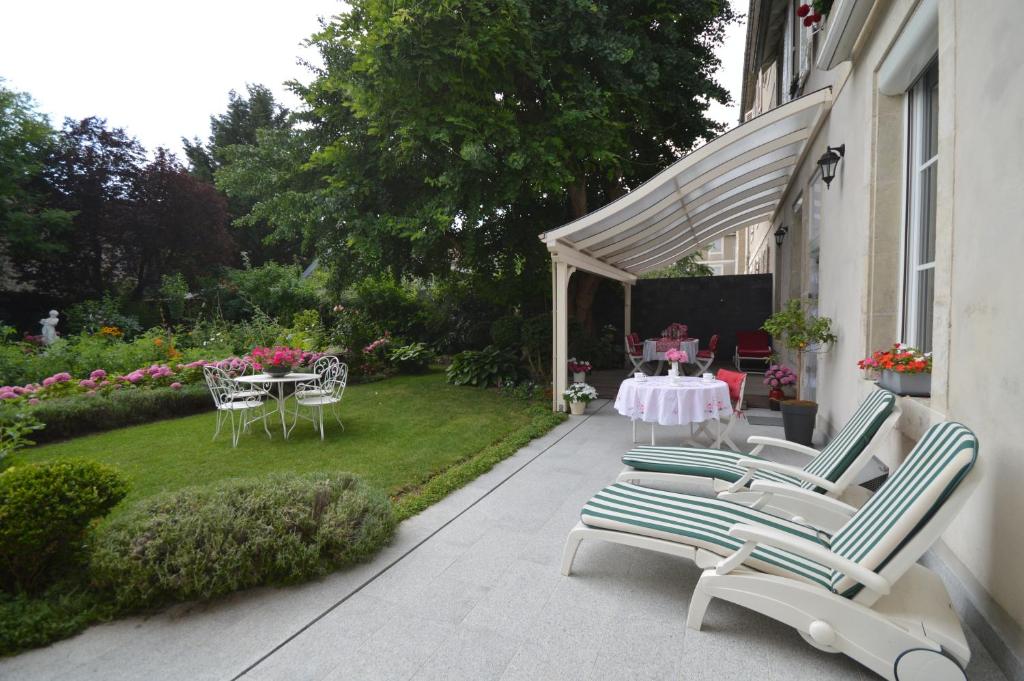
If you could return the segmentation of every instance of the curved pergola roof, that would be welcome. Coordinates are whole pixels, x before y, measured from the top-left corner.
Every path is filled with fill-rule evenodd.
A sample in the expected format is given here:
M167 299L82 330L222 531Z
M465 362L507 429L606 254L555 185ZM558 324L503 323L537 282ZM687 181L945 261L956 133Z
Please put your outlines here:
M779 106L731 130L691 152L621 198L570 223L540 235L554 257L586 270L626 281L648 271L664 268L703 248L720 237L774 217L793 175L832 100L828 87Z

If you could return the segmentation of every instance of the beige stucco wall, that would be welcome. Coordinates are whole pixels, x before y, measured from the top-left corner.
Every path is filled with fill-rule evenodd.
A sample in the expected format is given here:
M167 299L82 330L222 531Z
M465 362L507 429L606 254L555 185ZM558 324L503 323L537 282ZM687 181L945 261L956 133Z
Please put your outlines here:
M1024 242L1019 201L1024 183L1024 41L1013 27L1024 27L1024 1L994 0L982 11L968 0L940 0L940 145L935 327L936 367L931 400L903 400L902 436L894 436L884 459L895 466L929 423L946 418L961 421L977 432L985 465L984 482L943 539L989 594L1019 624L1024 623L1024 581L1018 574L1024 563L1024 494L1019 490L1024 482L1024 365L1017 359L1024 332L1024 306L1017 281ZM806 233L808 201L804 200L803 216L793 215L792 203L807 187L824 146L844 143L847 150L835 180L822 197L820 312L832 318L840 342L819 360L817 396L823 432L842 424L870 388L855 363L872 349L897 340L902 222L903 100L878 94L875 72L916 4L914 0L881 1L852 61L827 73L811 72L804 92L831 84L835 101L775 225L802 226L788 235L780 258L772 257L780 300L806 293Z

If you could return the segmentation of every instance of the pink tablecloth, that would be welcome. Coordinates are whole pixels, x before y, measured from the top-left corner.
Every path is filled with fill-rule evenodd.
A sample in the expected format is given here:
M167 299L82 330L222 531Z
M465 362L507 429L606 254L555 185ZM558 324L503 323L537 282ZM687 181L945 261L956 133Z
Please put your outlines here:
M639 382L634 378L626 379L620 386L614 406L619 413L632 419L664 425L682 425L717 419L732 413L727 385L721 381L704 382L700 377L684 377L682 385L673 386L669 377L657 376Z

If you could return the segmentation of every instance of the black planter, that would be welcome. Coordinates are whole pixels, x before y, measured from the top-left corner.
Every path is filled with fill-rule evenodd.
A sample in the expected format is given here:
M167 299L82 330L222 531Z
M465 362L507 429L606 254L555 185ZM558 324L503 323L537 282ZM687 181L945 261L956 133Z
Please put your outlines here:
M816 421L818 406L815 402L793 400L780 402L784 426L785 438L790 441L807 446L812 446L812 438Z

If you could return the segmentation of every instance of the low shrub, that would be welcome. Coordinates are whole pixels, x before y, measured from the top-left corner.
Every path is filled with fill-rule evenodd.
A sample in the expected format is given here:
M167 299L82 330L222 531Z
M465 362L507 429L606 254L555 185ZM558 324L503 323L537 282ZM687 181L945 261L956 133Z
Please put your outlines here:
M471 385L481 387L499 385L509 381L516 382L519 373L517 360L512 352L491 345L481 351L465 351L454 356L446 372L446 380L453 385Z
M420 342L392 348L388 351L388 359L400 373L409 374L424 373L435 358L434 352L424 343Z
M111 617L117 613L111 604L104 602L102 595L88 589L85 585L71 580L59 582L39 595L0 593L0 655L8 655L25 649L42 646L77 633L93 622Z
M0 413L0 471L6 467L9 457L24 447L34 445L35 441L29 438L31 434L44 428L45 424L36 417L23 411L10 410Z
M0 474L0 587L9 593L37 591L80 561L85 531L93 520L107 514L127 493L127 482L114 468L93 462L67 460L56 462L11 467Z
M96 586L113 594L117 603L126 608L142 608L175 601L207 599L258 585L292 583L323 575L339 567L367 558L391 538L396 523L389 499L349 473L305 475L279 475L256 479L231 480L216 485L190 488L144 500L95 530L91 574Z
M189 415L213 409L212 399L206 385L185 385L179 389L159 388L140 390L122 390L96 395L81 395L45 400L33 406L22 406L0 409L0 420L4 419L14 408L45 424L45 428L34 435L33 439L40 443L72 438L84 434L105 431L167 418Z

